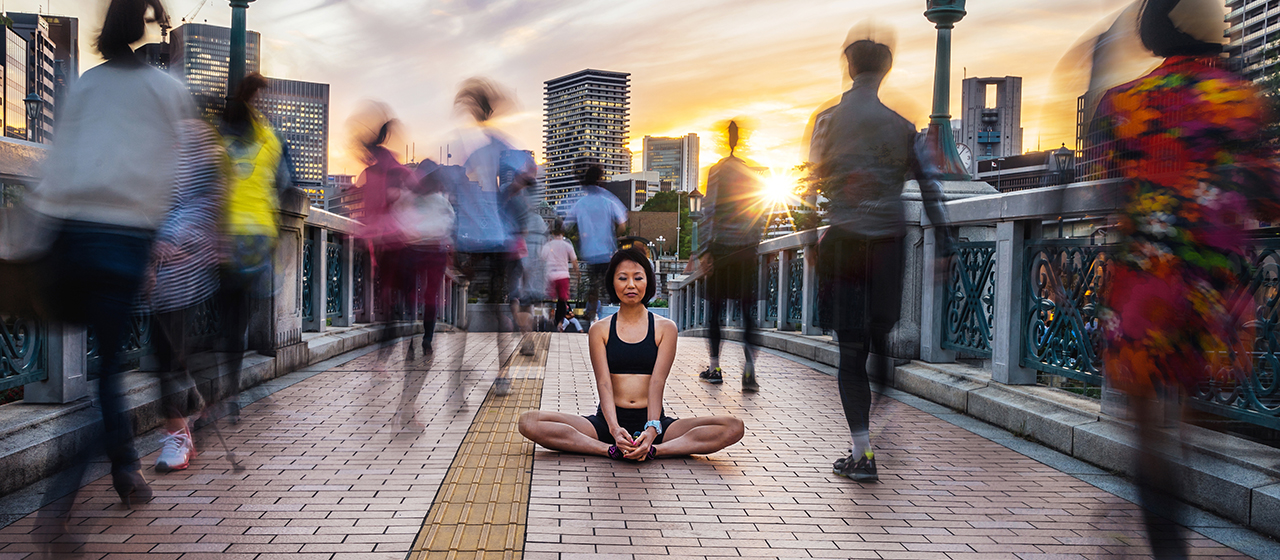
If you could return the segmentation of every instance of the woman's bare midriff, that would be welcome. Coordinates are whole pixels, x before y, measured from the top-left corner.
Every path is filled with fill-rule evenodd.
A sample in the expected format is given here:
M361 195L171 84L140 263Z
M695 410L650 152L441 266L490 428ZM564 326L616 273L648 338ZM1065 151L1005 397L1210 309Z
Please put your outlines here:
M648 407L648 400L649 384L652 376L643 374L611 374L615 405L616 407L635 409Z

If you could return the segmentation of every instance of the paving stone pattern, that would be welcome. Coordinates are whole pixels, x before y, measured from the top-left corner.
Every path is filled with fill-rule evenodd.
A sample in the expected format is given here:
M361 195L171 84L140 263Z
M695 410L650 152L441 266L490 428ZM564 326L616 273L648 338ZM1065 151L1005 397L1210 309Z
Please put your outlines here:
M862 485L832 474L830 464L848 447L848 434L834 378L774 355L761 354L757 366L762 389L757 395L740 392L741 347L727 344L722 355L725 383L716 387L697 381L697 371L707 366L706 341L682 337L666 392L667 413L676 416L730 414L745 420L747 432L741 443L707 457L621 464L604 458L564 455L539 447L536 454L525 558L696 558L739 557L760 558L1065 559L1143 557L1150 554L1141 532L1140 510L1133 504L930 415L887 398L873 413L873 439L882 482ZM591 413L596 405L594 384L585 363L586 337L553 339L541 407L579 414ZM1187 536L1196 556L1218 558L1245 557L1193 532Z
M863 485L832 475L829 464L847 447L847 434L833 378L778 356L761 354L758 367L763 390L757 394L740 393L740 352L735 344L725 348L726 383L717 387L699 383L695 373L706 364L706 341L683 338L665 399L671 416L733 414L747 423L744 441L708 457L629 463L557 453L510 439L457 454L470 429L494 439L518 411L536 405L537 365L520 361L514 402L482 404L496 372L498 353L515 346L509 338L472 334L462 355L462 335L438 335L436 359L404 364L404 343L384 353L372 353L300 382L244 409L242 422L223 431L247 470L234 472L206 430L200 431L201 453L188 471L158 475L150 470L154 455L143 458L157 498L132 510L123 509L106 479L91 481L79 495L66 535L30 516L0 530L0 560L28 560L50 540L81 558L403 559L410 555L432 511L449 502L436 496L451 467L473 468L497 454L506 460L533 453L523 558L782 557L1005 559L1142 557L1150 554L1141 535L1140 511L1133 504L1009 449L897 401L887 400L874 413L873 430L882 482ZM546 351L541 408L590 414L597 404L584 335L554 334ZM398 430L395 414L406 374L426 376L417 401L425 431ZM1197 557L1243 557L1200 535L1188 534ZM474 483L461 503L484 504L492 532L503 496L482 496ZM453 364L463 365L465 401L450 398ZM502 549L484 557L520 557L508 531ZM464 557L459 538L440 557ZM528 468L526 455L515 469Z

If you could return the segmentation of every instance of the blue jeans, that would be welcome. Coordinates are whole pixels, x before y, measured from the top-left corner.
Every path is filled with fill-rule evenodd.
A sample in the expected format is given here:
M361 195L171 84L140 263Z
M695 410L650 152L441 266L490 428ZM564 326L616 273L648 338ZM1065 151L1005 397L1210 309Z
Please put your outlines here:
M123 338L128 332L134 306L149 259L153 238L153 231L79 222L67 222L61 227L50 250L44 286L49 291L45 301L56 302L55 317L60 320L92 327L96 335L101 359L99 378L99 397L103 414L105 450L112 463L113 471L139 470L140 465L135 447L132 422L127 413L120 371L120 355Z

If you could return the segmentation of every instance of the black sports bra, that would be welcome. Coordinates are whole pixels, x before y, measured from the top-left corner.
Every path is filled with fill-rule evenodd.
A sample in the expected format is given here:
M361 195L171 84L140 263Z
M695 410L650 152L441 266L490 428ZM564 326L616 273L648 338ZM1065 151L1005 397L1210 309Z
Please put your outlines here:
M658 355L658 348L656 343L653 313L648 312L648 330L645 339L637 343L629 343L619 340L616 329L616 314L610 320L609 338L606 343L606 356L610 374L638 374L651 375Z

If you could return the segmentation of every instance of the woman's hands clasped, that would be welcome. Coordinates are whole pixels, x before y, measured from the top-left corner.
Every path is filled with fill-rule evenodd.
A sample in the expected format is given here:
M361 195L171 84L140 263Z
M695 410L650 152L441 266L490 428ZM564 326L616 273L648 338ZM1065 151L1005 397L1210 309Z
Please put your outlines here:
M640 437L634 440L634 445L631 451L624 450L624 458L637 461L641 461L646 460L655 439L657 436L655 429L647 428L641 432Z

